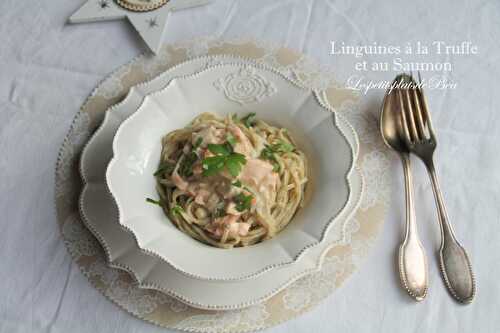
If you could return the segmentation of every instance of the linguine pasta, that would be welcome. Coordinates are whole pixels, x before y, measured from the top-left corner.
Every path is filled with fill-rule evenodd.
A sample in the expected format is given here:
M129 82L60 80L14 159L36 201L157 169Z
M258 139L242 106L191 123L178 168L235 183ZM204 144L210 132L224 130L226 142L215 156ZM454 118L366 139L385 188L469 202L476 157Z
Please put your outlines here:
M160 204L170 219L180 230L203 243L222 248L238 247L251 245L272 237L282 230L290 221L303 201L305 186L307 182L307 158L295 145L292 138L286 129L274 127L261 120L255 119L255 114L250 114L240 120L230 115L222 119L210 113L204 113L195 118L190 125L167 134L162 140L162 149L160 166L155 174L160 201L155 203Z

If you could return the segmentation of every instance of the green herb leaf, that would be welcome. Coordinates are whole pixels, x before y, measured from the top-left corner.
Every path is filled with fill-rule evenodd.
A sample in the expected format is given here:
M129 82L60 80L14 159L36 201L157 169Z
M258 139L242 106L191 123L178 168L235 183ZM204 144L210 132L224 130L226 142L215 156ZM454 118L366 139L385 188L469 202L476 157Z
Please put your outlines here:
M211 152L218 154L218 155L206 158L202 162L203 172L203 176L210 176L214 175L219 172L225 167L231 175L231 176L236 177L241 171L243 165L246 164L246 159L244 155L237 153L232 152L232 149L228 143L221 145L209 145L208 148Z
M246 163L246 159L244 155L239 153L233 153L227 157L227 160L234 160L234 161L243 165L247 164Z
M252 195L246 195L242 193L236 195L233 199L236 205L236 209L240 212L242 212L251 208L253 197Z
M221 171L224 167L225 163L225 157L223 156L212 156L214 157L209 157L205 159L202 161L203 175L204 176L206 177L214 175Z
M203 139L200 137L199 137L193 146L193 150L195 150L200 147L203 142Z
M246 127L249 128L254 125L255 125L255 120L256 114L257 113L253 112L251 113L250 113L241 119L241 120Z
M260 158L264 160L268 160L273 166L273 171L275 172L279 172L280 170L280 166L276 158L275 153L275 152L272 146L266 145L264 149L261 151Z
M237 177L240 172L241 172L242 166L246 164L246 159L244 155L237 153L232 153L231 155L226 158L226 162L225 164L228 170L233 177Z
M260 158L267 160L274 160L275 158L274 153L270 146L269 145L265 145L265 148L261 151Z
M236 138L230 133L228 133L227 136L227 141L232 147L233 149L237 143Z
M296 149L295 148L293 145L282 140L278 140L278 143L272 145L271 148L274 152L281 153L285 153L292 152Z
M175 216L180 216L182 212L183 213L185 212L183 208L180 206L179 205L175 205L175 206L171 208L171 214Z
M233 181L232 186L233 186L241 188L242 186L242 184L240 180L238 180L234 182Z
M233 177L237 177L241 171L242 167L242 166L237 160L228 158L225 164L229 172Z
M146 202L160 206L161 206L161 202L150 198L146 198Z
M228 156L231 152L227 145L223 144L209 144L208 147L209 151L217 155Z
M159 167L155 173L154 172L154 176L158 176L165 173L167 174L171 174L175 168L175 164L173 163L167 162L163 162L165 163L161 163Z
M223 202L219 202L221 203L217 204L215 211L213 213L213 217L216 218L220 218L226 216L225 203Z
M212 157L205 158L202 162L202 166L204 170L217 165L221 165L223 166L225 159L225 157L223 156L210 156Z
M193 175L193 167L194 163L198 160L198 156L195 152L191 152L184 156L184 158L179 167L179 174L183 177L189 177Z

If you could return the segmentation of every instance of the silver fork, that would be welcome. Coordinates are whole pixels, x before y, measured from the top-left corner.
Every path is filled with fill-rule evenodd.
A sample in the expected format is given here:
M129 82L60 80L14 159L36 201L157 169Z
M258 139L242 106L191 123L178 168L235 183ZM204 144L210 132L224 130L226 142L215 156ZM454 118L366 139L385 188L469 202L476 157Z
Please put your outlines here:
M413 84L413 88L403 89L404 93L398 89L400 103L404 102L406 106L402 112L402 117L404 137L408 150L418 156L426 166L430 177L437 207L441 233L441 245L439 251L439 260L441 273L447 289L456 300L462 303L470 303L474 298L476 289L474 277L469 258L465 250L458 241L449 220L435 170L433 156L437 143L426 101L421 86L420 72L418 87L412 76L406 76L408 83Z

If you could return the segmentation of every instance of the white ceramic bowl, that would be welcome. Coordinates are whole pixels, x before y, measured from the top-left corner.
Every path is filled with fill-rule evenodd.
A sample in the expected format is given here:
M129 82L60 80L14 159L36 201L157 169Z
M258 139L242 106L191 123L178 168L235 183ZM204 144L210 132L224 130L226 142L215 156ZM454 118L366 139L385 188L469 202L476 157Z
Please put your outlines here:
M113 141L113 157L106 171L107 185L118 206L120 224L128 229L134 236L140 248L163 259L177 270L194 278L212 280L234 280L251 278L271 269L293 263L310 248L322 242L328 228L348 203L351 191L348 177L353 168L353 149L337 125L335 114L320 102L315 93L297 86L280 74L267 68L237 64L227 64L209 68L196 74L174 79L163 90L147 96L137 111L121 125ZM222 116L228 113L243 115L249 112L256 112L258 117L272 124L288 128L310 160L312 176L307 188L307 202L304 208L300 209L290 224L273 239L249 247L226 250L211 247L194 240L177 229L168 219L160 208L146 203L144 198L156 196L154 173L159 162L162 136L173 130L184 127L197 115L208 110Z

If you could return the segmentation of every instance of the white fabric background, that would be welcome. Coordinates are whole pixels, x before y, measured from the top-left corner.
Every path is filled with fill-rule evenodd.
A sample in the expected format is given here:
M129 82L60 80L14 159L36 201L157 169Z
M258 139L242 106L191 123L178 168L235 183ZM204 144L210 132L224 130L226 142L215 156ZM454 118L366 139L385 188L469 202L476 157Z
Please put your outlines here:
M277 332L499 332L500 289L498 279L500 272L500 158L499 152L500 126L497 105L498 94L496 80L499 75L500 5L499 1L471 0L412 2L396 1L272 0L214 0L211 6L175 13L168 23L167 43L208 34L224 37L250 36L267 40L299 50L334 68L342 80L354 72L352 57L336 57L329 55L330 39L349 43L382 43L403 44L408 41L424 41L441 40L449 42L471 41L479 46L479 56L449 56L455 67L449 77L459 83L456 90L427 92L439 138L438 163L448 208L458 235L470 253L478 283L478 292L475 302L468 306L457 305L448 295L438 274L435 255L440 242L433 200L428 180L422 165L415 162L417 214L422 238L429 257L430 289L427 299L419 305L412 302L400 289L395 266L395 252L402 235L403 207L402 174L399 160L393 155L394 188L392 208L373 252L363 267L350 278L340 290L308 314L268 331ZM56 227L53 199L54 169L57 152L75 113L95 85L107 74L145 49L141 40L126 22L111 22L68 26L64 22L85 0L1 0L0 6L0 332L160 332L164 330L135 319L112 304L95 290L72 263ZM382 91L374 91L362 99L367 111L376 112L380 106ZM372 73L366 75L371 78L391 79L395 73ZM428 56L427 60L446 60L445 56Z

